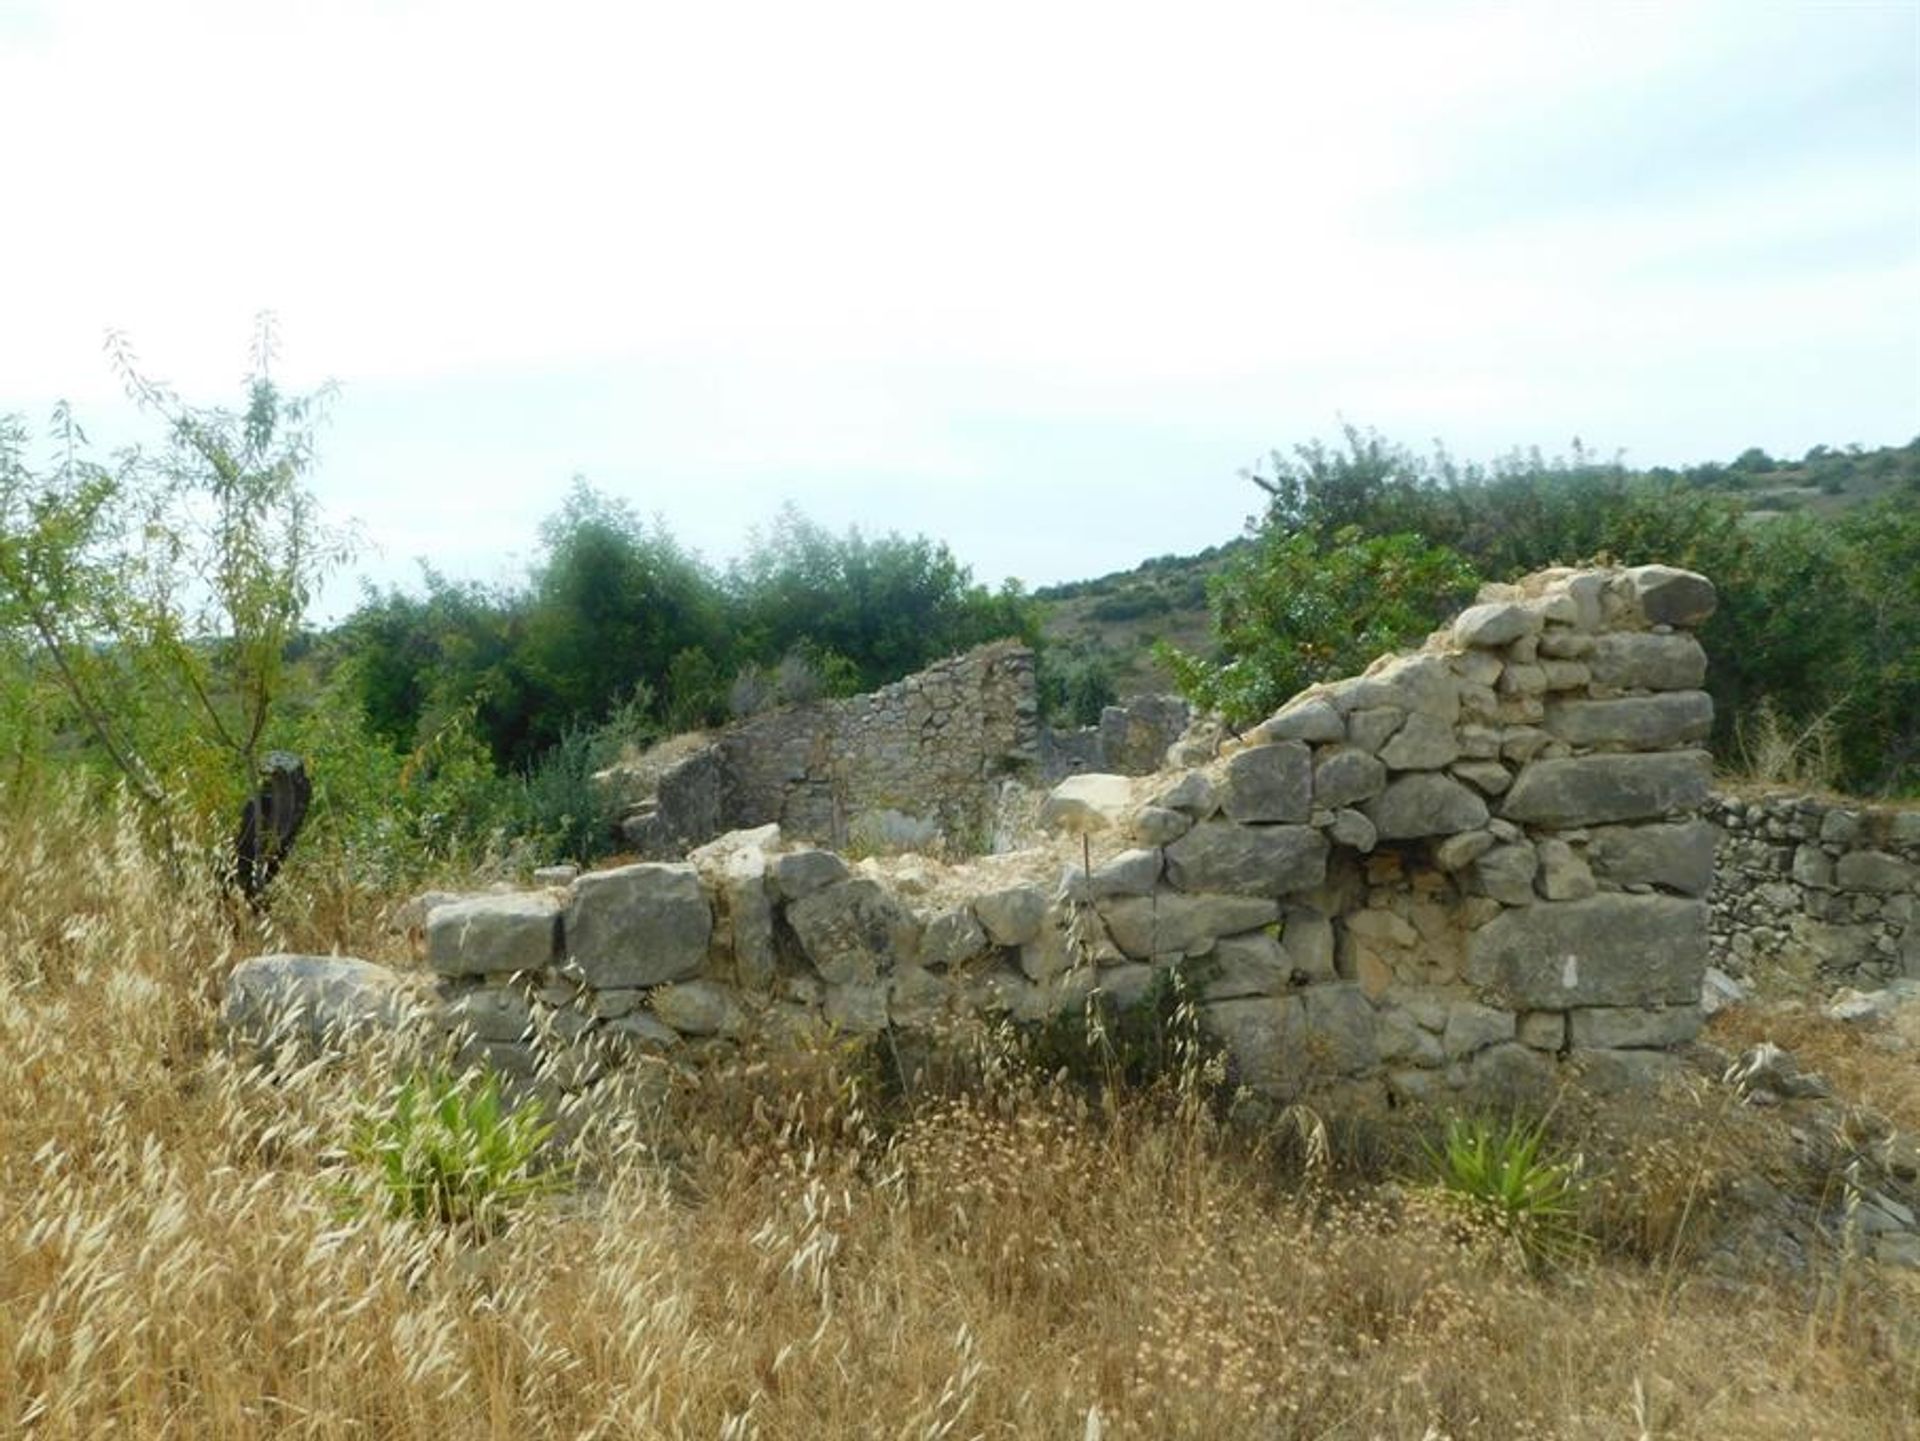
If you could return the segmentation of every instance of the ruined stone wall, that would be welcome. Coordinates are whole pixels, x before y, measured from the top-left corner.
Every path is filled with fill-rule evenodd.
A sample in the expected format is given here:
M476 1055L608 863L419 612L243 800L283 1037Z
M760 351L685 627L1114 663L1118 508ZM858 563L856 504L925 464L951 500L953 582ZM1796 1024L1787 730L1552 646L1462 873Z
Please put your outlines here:
M1810 963L1819 980L1869 989L1901 977L1920 977L1920 810L1794 795L1714 796L1705 813L1719 830L1711 925L1716 963L1740 977L1772 964L1799 970Z
M837 846L883 841L890 836L922 842L937 835L962 845L988 829L997 780L1038 763L1038 721L1031 651L1014 643L997 643L957 656L871 694L779 709L741 722L661 777L656 791L623 823L627 840L643 855L674 858L728 830L778 823L788 835Z
M1689 631L1713 610L1712 586L1689 572L1642 568L1544 572L1511 587L1495 587L1422 650L1303 694L1205 766L1144 779L1078 775L1049 796L1041 819L1099 845L1091 875L1074 866L1055 885L991 883L932 906L773 827L725 837L679 863L630 865L529 894L475 897L436 906L427 919L428 958L440 978L441 1022L497 1066L549 1070L580 1085L632 1056L722 1037L817 1028L856 1034L929 1028L947 1017L998 1013L1029 1021L1080 1008L1095 991L1131 1004L1171 970L1182 973L1242 1085L1279 1099L1330 1083L1378 1086L1402 1096L1543 1091L1564 1074L1609 1087L1657 1078L1699 1026L1715 831L1696 816L1708 796L1706 658ZM778 759L742 783L729 816L812 828L847 809L938 800L1032 736L1031 711L995 732L906 683L891 695L760 749ZM940 771L924 791L911 773L916 746L954 733L975 762ZM854 784L842 745L898 748ZM993 668L962 657L955 690L987 690Z

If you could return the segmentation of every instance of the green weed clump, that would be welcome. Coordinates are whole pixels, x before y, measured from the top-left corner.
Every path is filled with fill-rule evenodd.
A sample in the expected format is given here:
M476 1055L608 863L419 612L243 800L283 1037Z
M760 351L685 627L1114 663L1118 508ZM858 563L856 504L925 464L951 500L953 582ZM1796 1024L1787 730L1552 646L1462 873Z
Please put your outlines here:
M559 1174L539 1169L540 1151L555 1129L538 1101L531 1098L510 1109L502 1096L497 1076L428 1069L404 1077L384 1100L379 1110L360 1123L350 1148L356 1159L372 1169L390 1215L487 1236L497 1232L516 1205L564 1184Z
M1577 1220L1585 1184L1580 1157L1557 1154L1547 1146L1545 1123L1511 1119L1502 1126L1484 1117L1453 1116L1439 1142L1425 1147L1442 1193L1462 1206L1474 1221L1485 1224L1512 1241L1530 1267L1565 1265L1585 1253L1591 1243Z

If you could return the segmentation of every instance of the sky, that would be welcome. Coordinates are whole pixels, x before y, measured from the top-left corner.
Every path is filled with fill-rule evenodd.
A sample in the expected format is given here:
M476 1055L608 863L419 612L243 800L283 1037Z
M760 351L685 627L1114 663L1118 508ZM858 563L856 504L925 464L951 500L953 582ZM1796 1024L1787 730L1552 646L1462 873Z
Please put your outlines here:
M0 0L0 408L38 420L64 397L102 443L144 435L100 349L109 328L127 333L147 370L204 404L237 402L256 313L278 316L287 386L340 385L312 482L330 516L356 521L366 546L321 609L350 608L358 580L409 584L421 558L455 577L509 580L536 558L538 527L580 475L722 563L789 500L821 524L940 537L987 583L1073 580L1230 539L1261 497L1242 474L1269 454L1354 424L1470 459L1582 441L1645 466L1920 435L1920 3L1792 4L1099 4L487 3L483 0Z

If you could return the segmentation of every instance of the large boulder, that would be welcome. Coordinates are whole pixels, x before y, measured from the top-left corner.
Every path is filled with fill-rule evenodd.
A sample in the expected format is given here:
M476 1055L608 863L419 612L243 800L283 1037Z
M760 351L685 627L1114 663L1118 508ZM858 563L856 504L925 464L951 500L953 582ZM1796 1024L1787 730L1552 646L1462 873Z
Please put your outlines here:
M1597 755L1584 757L1538 760L1526 765L1503 800L1500 814L1516 822L1563 828L1660 817L1697 808L1706 800L1711 779L1711 759L1704 751Z
M1708 659L1699 643L1692 635L1681 633L1666 634L1633 632L1617 632L1598 636L1586 659L1593 685L1624 690L1696 690L1704 683Z
M1096 773L1085 773L1069 777L1054 788L1041 804L1038 822L1045 829L1073 834L1081 834L1124 826L1133 808L1133 785L1126 776Z
M1632 567L1626 574L1642 612L1649 623L1691 628L1700 625L1712 615L1718 604L1714 585L1705 577L1696 573L1658 564Z
M1255 930L1280 919L1280 907L1275 900L1251 896L1221 895L1187 895L1161 893L1151 897L1123 897L1098 903L1098 911L1115 945L1126 955L1138 960L1201 950L1218 937Z
M1593 829L1585 856L1597 879L1621 886L1649 883L1688 895L1705 895L1712 883L1718 834L1711 823L1697 819L1680 822L1606 826Z
M684 864L639 864L582 875L575 883L564 926L567 953L587 983L597 989L651 986L697 975L707 960L713 925L712 912L693 866Z
M228 977L220 1018L221 1028L235 1039L269 1049L287 1041L325 1047L379 1032L396 1032L405 1028L422 999L418 980L388 967L353 958L279 953L253 958L241 963Z
M1312 757L1309 748L1300 741L1283 741L1239 751L1224 766L1223 810L1234 821L1269 823L1303 823L1309 818L1312 802Z
M1513 1009L1561 1010L1590 1006L1694 1005L1698 1002L1707 956L1707 909L1704 902L1671 896L1604 893L1576 901L1545 902L1504 910L1470 936L1467 979L1486 995Z

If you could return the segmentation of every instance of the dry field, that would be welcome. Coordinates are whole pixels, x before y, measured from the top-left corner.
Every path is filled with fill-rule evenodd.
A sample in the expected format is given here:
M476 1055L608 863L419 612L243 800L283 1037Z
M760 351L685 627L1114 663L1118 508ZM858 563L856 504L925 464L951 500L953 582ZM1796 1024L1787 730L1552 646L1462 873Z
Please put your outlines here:
M1752 1176L1793 1195L1830 1185L1791 1154L1782 1120L1742 1109L1712 1086L1616 1113L1566 1103L1555 1133L1587 1154L1587 1261L1533 1275L1500 1240L1427 1196L1409 1118L1291 1115L1276 1129L1220 1121L1191 1073L1116 1100L1035 1079L988 1047L966 1085L930 1080L910 1099L887 1092L864 1056L829 1053L691 1072L662 1097L569 1115L575 1185L532 1203L484 1243L349 1205L351 1123L383 1088L379 1057L270 1074L220 1051L212 1018L225 967L256 948L372 948L376 900L339 887L286 897L276 937L168 884L129 835L51 802L0 827L0 1433L49 1437L841 1437L1546 1438L1911 1438L1920 1409L1920 1298L1911 1277L1822 1250L1787 1268L1738 1250ZM1792 1039L1845 1085L1875 1091L1886 1107L1914 1107L1913 1064L1806 1025Z

